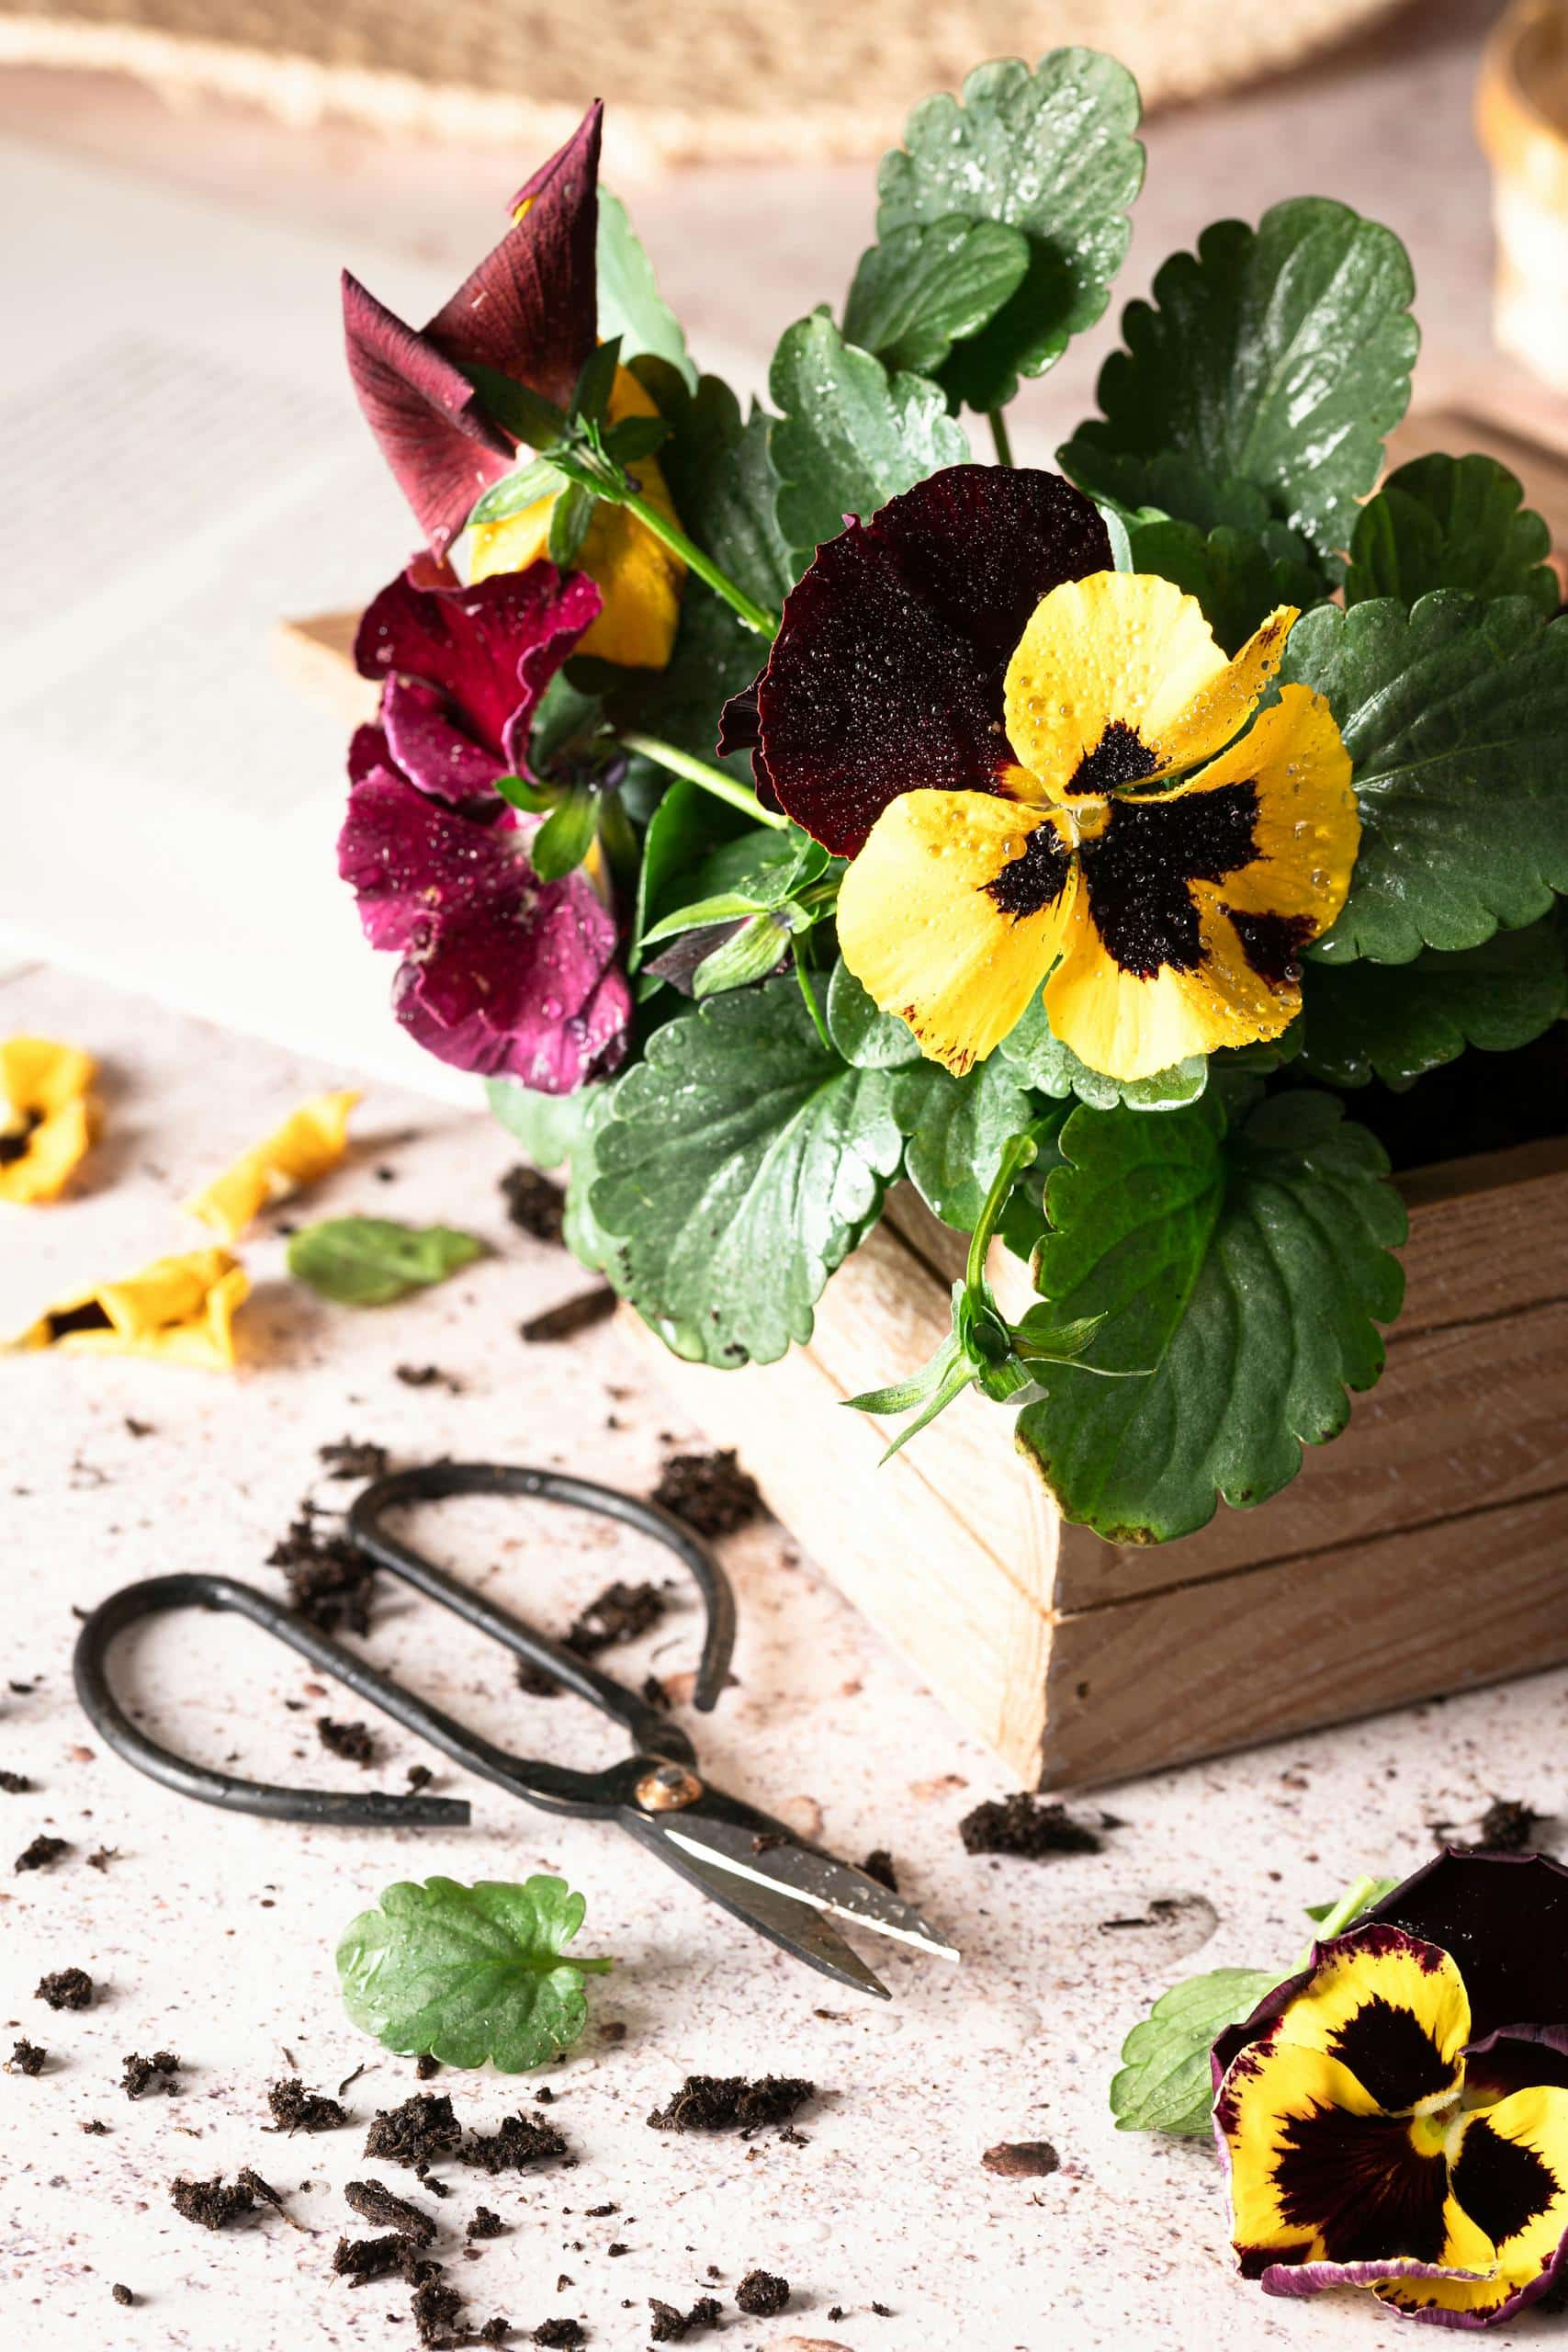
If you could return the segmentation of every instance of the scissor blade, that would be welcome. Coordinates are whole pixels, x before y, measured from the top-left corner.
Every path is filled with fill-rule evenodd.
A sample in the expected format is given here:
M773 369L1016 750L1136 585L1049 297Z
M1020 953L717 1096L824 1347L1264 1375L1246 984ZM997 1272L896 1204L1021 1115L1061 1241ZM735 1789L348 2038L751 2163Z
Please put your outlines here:
M679 1849L678 1869L724 1906L785 1951L836 1981L886 1999L892 1998L888 1989L839 1934L820 1910L757 1873L738 1871L689 1838L661 1825L664 1836Z
M689 1851L705 1852L716 1863L757 1884L774 1886L800 1902L929 1953L957 1961L962 1955L922 1914L864 1872L796 1839L778 1824L762 1830L698 1813L682 1815L678 1828L671 1825L666 1834Z

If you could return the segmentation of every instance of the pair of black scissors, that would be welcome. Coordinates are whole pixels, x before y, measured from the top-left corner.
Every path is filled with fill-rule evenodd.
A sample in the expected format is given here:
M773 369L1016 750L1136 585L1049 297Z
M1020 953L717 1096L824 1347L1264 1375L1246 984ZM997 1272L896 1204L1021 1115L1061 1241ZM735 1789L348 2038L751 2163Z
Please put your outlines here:
M681 1522L651 1503L570 1476L520 1466L441 1462L378 1478L359 1494L347 1513L347 1535L366 1556L620 1723L633 1736L635 1754L594 1774L513 1755L471 1732L255 1588L218 1574L170 1574L129 1586L102 1601L81 1626L73 1667L78 1699L98 1734L126 1761L181 1794L225 1808L281 1819L363 1826L465 1826L471 1815L467 1801L409 1792L301 1790L259 1782L185 1760L132 1724L108 1686L107 1652L121 1630L151 1615L193 1605L243 1614L460 1765L542 1809L614 1821L724 1908L793 1956L843 1984L888 1998L887 1989L835 1928L838 1918L924 1951L956 1960L958 1954L919 1912L863 1871L844 1863L774 1818L706 1783L688 1735L653 1704L457 1581L381 1524L393 1509L466 1494L516 1495L578 1507L615 1518L663 1544L692 1575L705 1605L705 1634L693 1700L710 1712L725 1683L735 1634L734 1601L726 1576L705 1546Z

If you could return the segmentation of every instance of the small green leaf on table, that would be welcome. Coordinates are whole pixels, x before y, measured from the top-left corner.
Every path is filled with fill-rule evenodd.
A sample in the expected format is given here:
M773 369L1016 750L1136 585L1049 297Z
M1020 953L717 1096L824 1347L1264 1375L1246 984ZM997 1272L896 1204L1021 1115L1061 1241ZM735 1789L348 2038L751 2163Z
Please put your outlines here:
M413 1291L437 1283L487 1253L487 1245L472 1234L440 1225L418 1227L393 1220L351 1216L323 1221L303 1228L289 1238L288 1258L290 1273L321 1295L341 1304L372 1307L391 1303Z
M1326 605L1303 616L1288 639L1280 679L1306 684L1327 697L1350 757L1364 830L1347 905L1332 929L1310 953L1327 961L1409 962L1426 946L1451 952L1477 946L1499 928L1518 929L1549 912L1554 893L1568 888L1568 624L1547 624L1522 596L1484 604L1453 590L1427 594L1411 612L1388 597L1365 602L1346 612Z
M581 1927L586 1902L559 1878L536 1874L520 1884L491 1882L468 1886L445 1877L393 1884L348 1927L337 1948L336 1963L345 2006L354 2023L397 2053L431 2055L444 2064L468 2069L490 2064L504 2074L531 2071L560 2055L579 2040L587 2018L584 1976L608 1971L610 1959L577 1957L566 1949Z
M1385 965L1359 960L1351 967L1309 962L1303 971L1302 1068L1337 1086L1362 1086L1375 1077L1400 1090L1427 1072L1456 1059L1469 1046L1488 1052L1511 1051L1542 1035L1568 1008L1563 937L1551 918L1517 931L1497 933L1476 948L1446 954L1426 949L1409 964Z
M671 366L694 388L696 377L680 322L660 292L652 266L631 223L626 206L613 194L601 188L598 198L597 266L598 330L605 341L618 336L623 365L637 355L655 355Z
M862 255L847 300L843 326L845 341L876 356L886 368L936 375L957 343L982 329L1016 291L1030 266L1030 246L1021 232L999 220L970 220L958 214L947 220L897 228Z
M1136 84L1116 60L1087 48L1061 48L1046 54L1032 72L1019 59L985 63L967 75L960 99L941 94L918 107L906 125L904 148L885 156L879 173L878 236L885 241L910 226L941 223L953 217L1011 225L1028 238L1029 269L1019 288L980 330L957 344L942 370L943 390L976 411L1005 408L1017 392L1019 376L1039 376L1060 357L1071 336L1094 324L1102 314L1130 237L1127 211L1143 184L1144 151L1135 135L1141 112Z
M780 482L777 502L778 525L798 573L810 561L818 545L840 535L848 513L866 520L889 499L942 469L965 461L969 454L965 437L935 383L910 373L889 375L875 358L847 343L830 319L819 312L788 328L773 355L770 389L780 413L771 431L770 456Z
M1458 458L1434 452L1411 461L1390 474L1356 519L1345 586L1347 605L1381 596L1393 596L1408 606L1434 588L1460 589L1487 599L1520 594L1549 619L1562 602L1559 582L1549 563L1550 532L1544 518L1523 504L1523 490L1517 479L1495 458L1476 453Z
M1118 2129L1193 2136L1208 2133L1212 2123L1213 2090L1210 2054L1213 2042L1225 2027L1245 2019L1282 1978L1279 1973L1232 1967L1213 1971L1173 1986L1155 2002L1148 2016L1133 2028L1122 2048L1122 2067L1111 2083L1110 2100Z

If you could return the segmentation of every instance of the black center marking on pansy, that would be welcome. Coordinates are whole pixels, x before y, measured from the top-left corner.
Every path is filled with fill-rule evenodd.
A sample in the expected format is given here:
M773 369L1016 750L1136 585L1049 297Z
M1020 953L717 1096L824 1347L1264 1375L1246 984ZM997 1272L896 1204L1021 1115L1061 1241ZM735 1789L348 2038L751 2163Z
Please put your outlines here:
M111 1329L112 1319L100 1305L94 1301L66 1311L52 1313L45 1318L50 1338L54 1340L70 1333Z
M1164 801L1111 800L1105 831L1080 843L1079 855L1089 888L1090 916L1107 953L1124 970L1140 978L1152 978L1164 967L1190 972L1201 964L1202 954L1199 912L1189 887L1195 880L1217 882L1255 860L1258 796L1255 783L1243 781Z
M1096 747L1083 755L1066 788L1072 795L1090 794L1102 796L1119 787L1153 775L1159 764L1156 755L1145 746L1136 727L1116 718L1108 723Z
M34 1133L42 1121L39 1114L29 1111L24 1114L19 1125L0 1130L0 1166L13 1164L26 1157Z
M1441 2155L1423 2155L1412 2143L1408 2123L1397 2117L1359 2116L1314 2102L1309 2113L1282 2120L1272 2177L1285 2225L1321 2234L1327 2260L1338 2264L1400 2256L1428 2262L1438 2262L1445 2242L1444 2211L1449 2169Z
M1052 824L1046 821L1031 833L1022 853L1004 865L996 876L983 886L1000 911L1017 921L1038 914L1055 903L1060 896L1071 869L1071 857Z
M1499 2246L1517 2235L1548 2209L1561 2184L1536 2151L1502 2136L1483 2120L1470 2123L1450 2177L1452 2194L1472 2221Z
M1311 917L1247 912L1226 907L1223 910L1234 925L1249 967L1273 989L1293 985L1301 977L1300 952L1315 935L1317 926Z
M1445 2064L1432 2038L1411 2009L1377 1995L1366 1999L1333 2035L1328 2045L1330 2055L1347 2066L1379 2106L1391 2111L1409 2109L1420 2100L1450 2089L1454 2069Z

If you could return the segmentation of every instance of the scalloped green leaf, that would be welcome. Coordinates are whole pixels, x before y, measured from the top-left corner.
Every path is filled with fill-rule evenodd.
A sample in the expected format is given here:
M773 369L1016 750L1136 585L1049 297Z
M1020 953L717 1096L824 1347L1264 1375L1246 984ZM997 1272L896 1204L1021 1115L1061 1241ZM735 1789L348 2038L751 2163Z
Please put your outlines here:
M508 1079L486 1079L485 1089L489 1105L495 1117L516 1139L532 1165L544 1170L558 1167L570 1156L590 1109L603 1089L593 1082L566 1096L547 1096Z
M603 344L619 337L622 365L637 355L655 355L674 367L693 388L697 375L678 318L660 292L653 266L633 227L626 207L619 198L601 187L598 198L597 264L598 332Z
M900 1075L894 1113L908 1136L904 1169L930 1209L943 1223L967 1233L976 1226L1006 1144L1030 1124L1033 1106L1020 1071L995 1055L959 1079L936 1063L924 1062Z
M1163 516L1133 523L1129 530L1131 569L1168 579L1196 598L1224 651L1234 654L1280 604L1305 607L1325 595L1329 584L1324 573L1308 559L1305 543L1279 526L1266 525L1263 537L1222 526L1205 533L1195 525Z
M908 1026L896 1015L882 1012L861 983L840 957L829 978L825 1003L825 1017L831 1040L846 1061L859 1068L892 1069L920 1062L921 1047Z
M1231 1967L1213 1971L1174 1985L1155 2002L1147 2016L1131 2030L1122 2048L1122 2067L1112 2079L1109 2099L1119 2130L1160 2132L1183 2136L1203 2135L1211 2132L1213 2098L1210 2056L1213 2042L1227 2025L1243 2021L1282 1978L1278 1973Z
M1100 319L1130 238L1127 212L1142 185L1145 155L1136 136L1141 109L1136 83L1116 60L1090 49L1068 47L1044 54L1033 71L1017 58L985 63L967 75L959 99L944 93L926 100L908 117L904 147L885 156L879 170L878 237L960 214L972 220L1010 223L1029 239L1028 273L1017 290L980 331L957 345L941 375L948 396L981 412L1003 408L1016 396L1019 376L1038 377L1058 360L1071 338Z
M948 359L955 344L977 334L1018 289L1030 266L1030 246L1022 232L999 220L969 220L960 216L927 224L912 223L892 231L863 254L846 301L843 333L847 342L873 354L887 368L934 376Z
M1138 1111L1164 1111L1193 1101L1205 1091L1208 1066L1204 1056L1191 1057L1145 1080L1121 1082L1089 1068L1054 1035L1042 997L1036 996L1021 1020L997 1047L998 1057L1013 1066L1016 1080L1057 1101L1078 1100L1099 1109L1111 1109L1121 1103Z
M792 977L761 986L716 999L669 1022L649 1039L645 1060L618 1081L594 1147L597 1173L588 1198L592 1218L607 1242L606 1275L677 1353L718 1365L773 1361L811 1335L814 1306L829 1277L873 1223L902 1157L903 1138L892 1109L893 1072L852 1068L823 1046Z
M1407 1220L1381 1146L1329 1096L1305 1091L1270 1097L1232 1127L1220 1091L1212 1089L1199 1102L1155 1119L1080 1108L1066 1123L1044 1198L1051 1229L1035 1252L1036 1288L1066 1317L1104 1317L1085 1361L1146 1377L1096 1381L1069 1369L1042 1371L1043 1398L1020 1412L1017 1442L1043 1475L1065 1515L1114 1542L1144 1544L1186 1535L1208 1522L1220 1498L1242 1506L1264 1501L1296 1475L1303 1445L1332 1439L1348 1419L1348 1391L1370 1388L1383 1368L1382 1325L1398 1314L1404 1274L1392 1251L1404 1240Z
M1427 949L1408 964L1307 965L1303 976L1302 1068L1338 1086L1362 1086L1375 1077L1396 1088L1406 1087L1426 1072L1456 1059L1469 1046L1487 1052L1511 1051L1540 1036L1568 1008L1568 984L1562 935L1551 919L1517 931L1500 932L1475 948L1449 955Z
M1523 594L1545 618L1554 615L1562 598L1557 577L1547 560L1551 539L1545 519L1523 504L1523 486L1506 468L1491 457L1474 453L1458 458L1433 452L1396 469L1362 509L1355 525L1345 586L1347 605L1386 595L1410 605L1435 588L1459 589L1484 598Z
M1299 198L1271 207L1257 227L1224 220L1204 231L1195 252L1173 254L1155 276L1152 303L1135 300L1122 315L1124 348L1107 358L1098 383L1101 416L1085 424L1060 455L1066 471L1090 490L1202 525L1240 518L1214 511L1240 483L1262 492L1270 517L1302 532L1323 557L1348 547L1359 499L1373 488L1385 438L1406 409L1418 334L1408 311L1415 287L1407 254L1394 233L1326 198Z
M1337 922L1310 953L1326 961L1409 962L1425 945L1451 953L1478 945L1500 927L1516 930L1541 917L1568 881L1568 627L1546 623L1523 597L1491 604L1447 589L1427 595L1408 613L1391 598L1367 601L1346 612L1325 605L1303 617L1290 635L1280 674L1325 695L1350 755L1363 831L1348 899Z
M874 357L846 342L830 318L819 312L789 327L776 347L770 373L770 392L780 413L772 428L768 451L780 481L777 501L778 526L800 571L810 561L818 546L840 534L850 513L865 520L892 497L943 468L966 461L968 444L937 385L916 374L888 374Z

